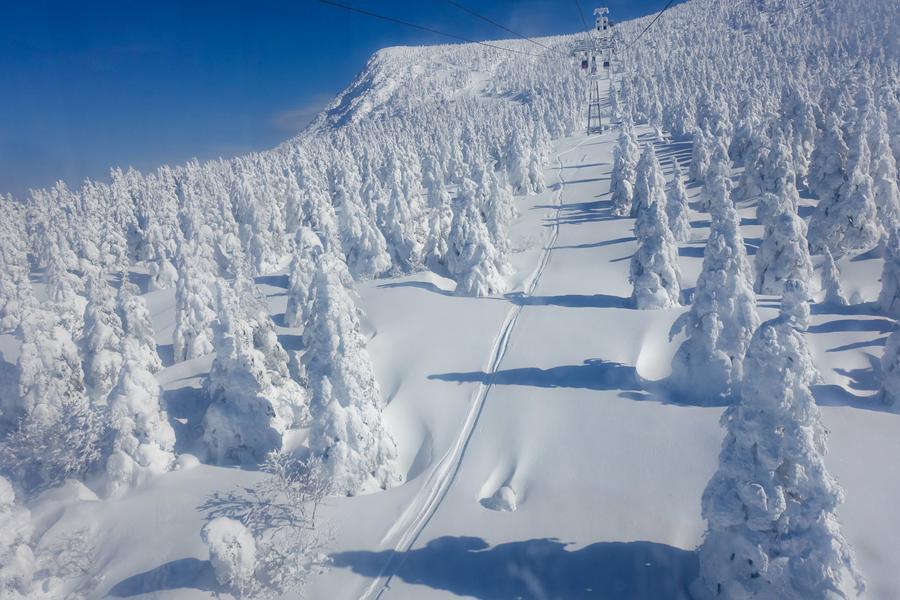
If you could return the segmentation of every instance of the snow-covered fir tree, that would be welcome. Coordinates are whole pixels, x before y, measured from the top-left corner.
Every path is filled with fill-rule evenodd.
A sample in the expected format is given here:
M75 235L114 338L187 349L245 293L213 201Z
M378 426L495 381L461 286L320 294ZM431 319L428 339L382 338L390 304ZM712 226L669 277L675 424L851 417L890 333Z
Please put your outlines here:
M881 312L895 319L900 319L900 229L895 228L891 233L884 251L884 261L881 278L881 288L878 299L878 304Z
M743 358L752 335L760 320L756 311L756 299L752 287L751 271L739 225L739 218L727 193L714 201L710 235L704 251L703 268L698 278L690 309L676 320L670 332L670 340L683 331L688 335L673 357L671 381L675 389L708 402L714 402L729 398L736 392L741 379Z
M388 487L401 480L394 464L397 453L396 445L382 419L383 402L361 331L356 306L345 285L344 264L336 258L325 253L319 260L313 282L313 300L304 338L307 348L303 358L310 381L311 399L310 410L312 423L309 440L311 451L322 457L330 488L336 493L351 495L368 490Z
M669 227L676 242L683 243L690 241L691 235L691 227L689 215L688 197L681 168L677 159L673 157L673 174L666 191L666 211Z
M176 286L175 299L175 328L173 334L173 348L175 361L180 361L192 359L213 352L213 342L212 324L216 317L214 310L215 300L212 288L212 273L206 269L212 266L200 258L199 254L190 242L183 242L178 249L178 267L179 275Z
M841 285L840 272L829 250L825 247L821 270L821 287L825 292L824 303L840 306L846 306L848 302Z
M631 210L634 190L637 164L640 158L640 149L637 143L633 126L628 122L623 122L622 129L616 146L614 150L614 160L610 188L612 192L612 200L614 208L614 213L620 216L626 216L631 214Z
M802 318L797 319L797 302L791 302L779 318L762 324L753 337L746 356L740 403L728 408L721 419L727 431L719 459L719 466L703 493L702 514L709 527L699 550L700 574L693 591L699 598L847 598L864 589L851 549L841 533L834 511L844 497L841 489L825 467L826 433L810 388L819 378L804 338ZM784 286L801 298L806 286L798 281Z
M290 327L303 327L308 317L310 288L318 259L324 251L320 239L309 227L302 226L297 232L294 254L290 267L288 296L284 319L286 325Z
M111 287L104 277L92 277L89 281L87 287L88 302L85 310L83 338L81 342L84 370L84 377L89 396L95 401L104 402L108 393L116 383L123 361L121 350L123 333L122 323L116 311L115 298Z
M895 329L887 338L881 360L881 371L882 375L881 388L881 398L887 404L892 405L896 405L900 404L900 329Z
M145 369L152 373L156 373L162 369L162 364L159 356L155 339L155 333L147 305L143 297L139 295L139 289L127 280L127 273L123 273L116 300L117 304L116 310L122 326L123 338L132 342L123 346L122 353L125 361L137 361L143 365Z
M764 239L755 256L755 268L756 276L754 289L759 293L777 295L781 294L784 282L789 279L809 281L812 275L812 265L805 233L806 226L804 221L794 213L784 212L776 220L772 229Z
M645 148L637 165L636 171L634 192L631 207L631 216L637 217L642 209L655 201L661 201L660 207L665 214L666 207L665 186L665 179L654 149L653 144L648 144ZM655 192L661 189L663 193L661 197Z
M633 286L632 296L638 309L656 309L669 308L680 304L681 278L677 260L678 255L677 244L670 229L664 209L665 203L665 184L651 146L647 146L650 158L647 178L648 188L641 193L641 201L635 194L635 205L640 207L634 229L638 247L631 260L630 269L630 280Z

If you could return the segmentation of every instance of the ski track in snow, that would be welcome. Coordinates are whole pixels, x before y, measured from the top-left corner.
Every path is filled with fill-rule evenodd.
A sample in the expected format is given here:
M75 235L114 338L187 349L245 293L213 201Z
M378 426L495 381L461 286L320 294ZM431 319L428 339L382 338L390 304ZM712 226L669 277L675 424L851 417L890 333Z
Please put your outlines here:
M468 445L477 425L493 383L480 383L473 395L467 415L454 443L431 471L426 481L407 508L382 539L382 544L399 534L399 538L392 547L393 553L378 577L374 578L360 598L364 600L381 598L384 593L390 589L390 582L404 558L396 558L409 551L437 510L458 473ZM523 292L525 296L530 296L535 289L548 263L559 233L563 193L566 187L562 157L580 148L588 138L584 138L572 147L557 154L556 158L559 183L555 196L555 213L552 230L535 269L530 276ZM525 304L516 304L507 314L497 336L494 340L486 368L487 373L494 374L501 365L517 322Z

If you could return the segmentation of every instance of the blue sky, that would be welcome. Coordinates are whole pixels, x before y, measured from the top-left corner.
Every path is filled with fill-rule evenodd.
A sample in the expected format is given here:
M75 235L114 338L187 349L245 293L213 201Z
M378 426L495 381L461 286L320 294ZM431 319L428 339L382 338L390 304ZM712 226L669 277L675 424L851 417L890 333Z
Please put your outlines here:
M444 43L446 38L339 10L312 0L62 1L4 2L0 32L0 191L23 195L28 188L47 186L59 178L74 186L86 177L105 179L110 166L134 166L145 171L166 163L181 163L193 157L205 159L270 148L298 131L326 102L352 80L375 50L388 45ZM464 5L528 36L567 33L582 29L574 0L457 0ZM341 0L350 4L477 40L510 37L502 31L463 12L443 0ZM660 10L665 0L607 1L613 19L626 19ZM594 4L581 0L585 13L591 13Z

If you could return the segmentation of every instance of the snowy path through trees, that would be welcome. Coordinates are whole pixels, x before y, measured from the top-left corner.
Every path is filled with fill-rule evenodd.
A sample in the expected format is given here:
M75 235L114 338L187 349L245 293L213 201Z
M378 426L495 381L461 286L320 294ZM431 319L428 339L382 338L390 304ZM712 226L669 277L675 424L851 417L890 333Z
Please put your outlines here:
M397 539L393 545L395 553L406 552L415 543L444 498L458 471L492 385L492 381L488 378L479 384L471 400L469 409L456 441L431 471L427 480L401 517L387 533L382 543ZM564 176L563 156L578 150L585 140L580 140L572 147L562 151L556 157L559 185L554 195L556 208L552 222L552 231L547 244L542 252L537 266L528 279L521 297L526 298L531 297L549 261L551 253L558 239L561 211L567 182ZM499 370L520 315L527 303L516 303L509 311L494 342L485 373L492 374ZM395 554L386 565L381 575L372 581L362 598L380 598L389 585L402 555Z

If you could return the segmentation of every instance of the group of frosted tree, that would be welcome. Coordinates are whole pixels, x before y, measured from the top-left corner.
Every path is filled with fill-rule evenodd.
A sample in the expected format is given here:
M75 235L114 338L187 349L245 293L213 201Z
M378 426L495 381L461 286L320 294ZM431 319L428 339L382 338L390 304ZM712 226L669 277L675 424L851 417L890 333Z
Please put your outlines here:
M15 368L0 372L0 471L0 518L24 522L0 537L0 592L28 594L35 563L28 546L30 531L12 489L24 496L79 478L107 497L124 495L150 478L179 466L179 446L217 463L270 464L283 449L287 431L309 428L309 450L317 465L316 479L328 493L351 495L393 485L403 479L395 464L397 446L381 416L383 404L354 299L353 282L429 269L456 280L458 295L485 295L505 292L512 246L508 229L516 216L513 195L541 192L551 141L574 131L582 83L544 56L520 61L518 55L479 47L382 50L366 71L415 72L424 56L436 66L454 61L462 73L492 69L491 84L476 94L456 93L470 85L467 77L445 68L397 87L389 104L398 114L343 115L347 123L320 123L274 150L228 160L198 161L145 174L113 169L109 184L87 180L78 190L62 184L32 192L26 200L0 197L0 329L17 337L21 348ZM149 310L142 293L168 289L175 297L172 358L177 363L216 353L201 392L208 405L197 435L177 440L155 375L162 367ZM278 342L275 325L253 280L258 275L285 270L290 274L285 325L302 330L303 350L289 353ZM203 533L210 546L236 547L247 540L239 524L220 524ZM133 284L135 272L144 273L144 291ZM258 564L268 563L279 544L268 543L269 555Z
M802 334L808 323L815 263L821 266L821 301L831 305L847 305L835 260L872 251L884 255L882 290L874 308L900 319L900 178L900 42L896 34L900 5L889 2L841 2L805 3L782 0L739 4L697 1L672 9L650 44L640 44L621 58L623 75L611 96L623 124L615 150L611 191L614 214L633 217L638 248L630 263L634 302L639 309L669 308L681 304L677 244L690 240L685 177L675 161L668 184L652 144L662 131L693 141L689 177L700 188L695 209L709 213L709 235L690 308L675 321L671 335L685 334L673 359L670 382L675 393L688 395L696 401L728 404L722 421L727 431L717 471L703 495L702 509L709 528L700 549L700 576L692 591L699 598L816 598L853 596L865 587L833 513L843 494L824 466L825 433L810 387L820 379ZM900 405L900 332L890 335L883 355L883 400ZM734 203L754 204L764 234L751 266ZM760 325L755 294L782 295L781 316ZM800 215L801 192L818 202L807 220ZM654 133L638 138L632 123L646 123Z

